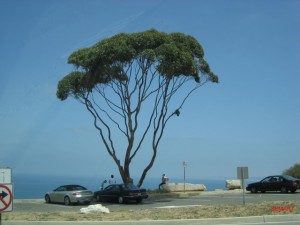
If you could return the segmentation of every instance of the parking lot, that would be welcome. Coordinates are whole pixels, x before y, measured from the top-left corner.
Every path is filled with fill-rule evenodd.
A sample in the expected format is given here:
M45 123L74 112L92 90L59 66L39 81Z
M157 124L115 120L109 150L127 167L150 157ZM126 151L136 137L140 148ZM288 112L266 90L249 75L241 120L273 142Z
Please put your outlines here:
M137 204L134 202L130 202L126 204L120 204L112 202L101 202L102 206L108 207L110 211L143 209L156 208L181 207L203 205L233 204L243 204L243 195L241 191L216 191L218 192L182 193L175 196L165 195L150 195L148 199L144 200L141 204ZM35 199L21 200L15 199L13 205L13 210L19 212L55 212L64 210L65 211L79 211L83 207L87 207L87 205L76 205L66 206L62 204L46 204L44 199ZM248 192L245 193L245 203L258 203L268 201L292 201L296 199L300 199L300 194L299 190L295 194L288 193L284 194L280 193L266 193L262 194L260 193L252 194ZM91 204L98 204L96 201Z

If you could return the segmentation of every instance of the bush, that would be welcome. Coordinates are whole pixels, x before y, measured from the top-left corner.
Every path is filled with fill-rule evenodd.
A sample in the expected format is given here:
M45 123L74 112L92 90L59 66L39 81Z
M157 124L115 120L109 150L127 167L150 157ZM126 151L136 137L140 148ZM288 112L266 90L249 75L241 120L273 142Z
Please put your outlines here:
M283 171L284 176L285 175L288 175L296 178L300 178L300 164L297 163L295 164L291 167L290 168Z

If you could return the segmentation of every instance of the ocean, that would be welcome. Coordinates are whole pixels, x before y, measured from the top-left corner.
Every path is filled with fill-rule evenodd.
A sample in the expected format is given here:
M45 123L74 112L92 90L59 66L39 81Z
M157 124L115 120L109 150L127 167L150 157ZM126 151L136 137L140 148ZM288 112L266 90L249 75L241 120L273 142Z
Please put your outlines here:
M14 199L29 199L44 198L45 193L52 190L61 185L68 184L78 184L83 186L93 191L99 190L102 182L104 178L87 177L57 176L53 176L31 175L17 174L12 176L13 187L13 191ZM186 179L186 183L200 184L204 184L209 192L216 189L222 189L226 190L225 178L220 180L214 179ZM146 178L142 186L144 188L153 190L157 189L161 179L160 177L158 178ZM168 183L183 183L183 178L171 178Z

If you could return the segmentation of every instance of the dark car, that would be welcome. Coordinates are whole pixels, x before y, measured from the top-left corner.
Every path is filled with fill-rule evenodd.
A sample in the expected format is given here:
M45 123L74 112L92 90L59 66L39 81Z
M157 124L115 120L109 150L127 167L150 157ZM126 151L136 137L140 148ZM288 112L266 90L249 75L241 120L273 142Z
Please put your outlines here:
M283 193L287 193L289 191L293 193L297 191L296 190L300 188L300 180L290 176L284 175L276 175L274 176L269 176L258 182L249 184L246 189L247 191L251 191L251 193L256 193L259 191L263 193L267 191L279 191Z
M92 201L94 196L92 191L88 190L84 187L80 185L73 184L71 185L63 185L57 188L52 191L46 193L45 197L45 201L48 203L54 202L57 203L64 203L65 205L69 205L73 203L88 203L88 204Z
M94 196L97 202L104 200L115 201L116 201L121 204L125 202L130 200L134 200L138 203L142 202L142 200L148 198L148 193L147 195L146 189L143 189L139 188L132 184L112 184L108 186L103 190L98 191L94 192Z

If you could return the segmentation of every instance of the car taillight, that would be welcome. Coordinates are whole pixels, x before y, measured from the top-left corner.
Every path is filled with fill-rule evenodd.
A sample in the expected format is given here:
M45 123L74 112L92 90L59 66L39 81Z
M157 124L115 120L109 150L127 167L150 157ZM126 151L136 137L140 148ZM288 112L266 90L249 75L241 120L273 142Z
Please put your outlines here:
M80 197L80 193L74 192L71 194L75 197Z
M295 181L293 181L292 184L293 186L297 186L297 182Z

